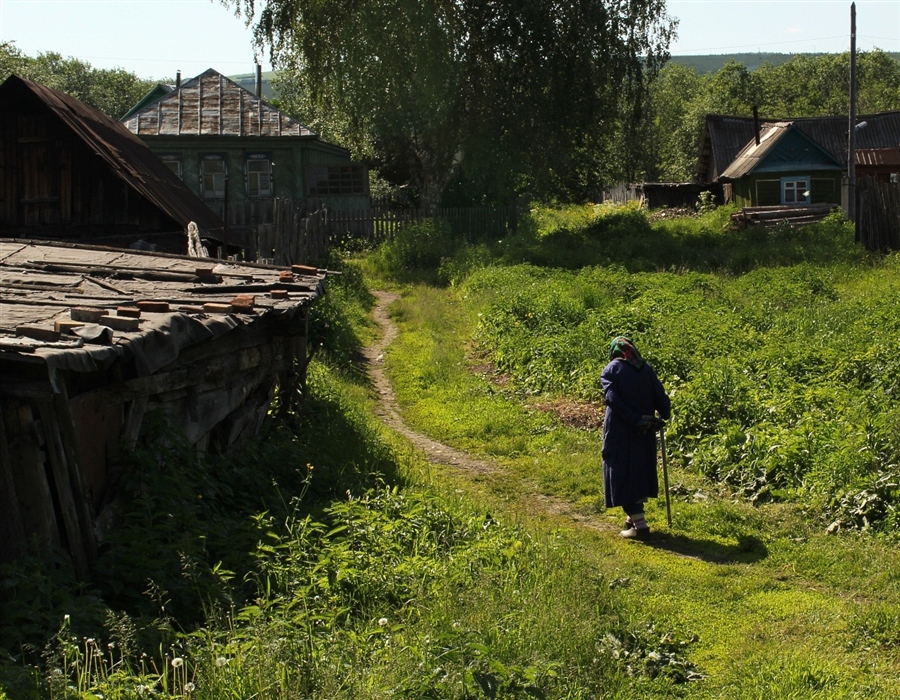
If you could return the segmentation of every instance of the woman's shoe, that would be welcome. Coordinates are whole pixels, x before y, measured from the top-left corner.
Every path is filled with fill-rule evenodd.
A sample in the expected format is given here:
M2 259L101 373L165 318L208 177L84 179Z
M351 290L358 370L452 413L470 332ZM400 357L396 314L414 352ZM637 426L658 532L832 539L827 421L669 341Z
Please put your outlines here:
M641 541L647 541L650 537L650 527L638 528L631 527L633 528L623 530L619 533L622 538Z

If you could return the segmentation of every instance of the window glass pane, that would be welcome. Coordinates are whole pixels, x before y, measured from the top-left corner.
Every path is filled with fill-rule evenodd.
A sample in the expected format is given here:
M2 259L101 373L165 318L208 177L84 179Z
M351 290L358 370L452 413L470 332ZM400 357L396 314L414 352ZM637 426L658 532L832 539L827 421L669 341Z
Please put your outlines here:
M165 160L164 163L180 180L182 177L181 162L177 160Z
M201 161L201 175L203 192L203 196L207 198L223 198L225 193L225 175L226 171L224 159L219 158L217 159L205 159Z
M365 195L365 171L364 166L354 165L346 165L344 166L318 166L310 167L308 171L309 189L309 196Z
M272 192L269 165L269 159L255 159L247 161L247 179L248 195L252 197L258 197L271 196Z

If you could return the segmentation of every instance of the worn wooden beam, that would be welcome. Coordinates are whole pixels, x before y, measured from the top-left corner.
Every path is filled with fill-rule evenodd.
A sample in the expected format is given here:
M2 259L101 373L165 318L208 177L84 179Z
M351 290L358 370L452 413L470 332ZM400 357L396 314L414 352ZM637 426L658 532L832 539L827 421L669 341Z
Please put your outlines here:
M41 418L41 425L46 443L48 459L53 483L52 487L59 507L68 551L71 556L76 575L82 578L87 575L89 568L89 558L84 543L84 535L78 515L75 495L72 490L69 469L56 415L50 403L40 402L38 407Z
M129 403L126 413L125 422L122 430L121 439L122 443L129 448L133 447L139 436L143 418L146 412L148 403L148 395L139 395Z
M59 546L59 532L45 466L46 456L38 441L39 431L32 412L32 404L24 401L4 403L0 420L5 421L8 454L13 468L13 478L22 524L26 538L35 540L39 547L48 549Z
M89 490L82 469L82 461L78 449L75 423L65 382L61 382L61 392L53 395L53 406L58 424L66 459L70 485L74 498L85 550L90 564L96 561L97 555L96 541L93 529L93 515L94 511Z

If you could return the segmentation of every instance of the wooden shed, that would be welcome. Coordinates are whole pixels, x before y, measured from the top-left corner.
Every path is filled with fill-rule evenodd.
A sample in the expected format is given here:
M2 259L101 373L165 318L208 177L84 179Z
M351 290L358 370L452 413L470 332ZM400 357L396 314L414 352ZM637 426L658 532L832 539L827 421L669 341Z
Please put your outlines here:
M171 252L184 252L184 230L190 222L195 222L204 236L221 239L223 222L160 161L142 142L115 120L69 95L12 75L0 87L0 235L11 237L57 238L125 247L140 240Z
M146 413L157 408L169 414L197 450L223 450L260 429L278 386L291 398L304 380L307 363L307 321L310 307L324 291L325 271L299 266L286 269L256 264L219 264L214 260L92 246L0 239L0 481L0 563L17 559L36 541L41 548L59 547L69 553L77 572L86 573L95 555L100 523L116 492L110 466L121 445L139 440Z

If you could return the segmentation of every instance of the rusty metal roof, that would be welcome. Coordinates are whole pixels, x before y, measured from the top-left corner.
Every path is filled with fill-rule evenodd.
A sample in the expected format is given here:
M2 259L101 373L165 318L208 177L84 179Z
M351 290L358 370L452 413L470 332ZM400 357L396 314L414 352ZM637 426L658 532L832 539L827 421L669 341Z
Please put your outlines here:
M185 135L242 136L304 136L318 138L313 131L225 76L210 68L199 76L182 83L179 88L124 118L123 123L131 132L140 136L181 136Z
M214 338L240 326L259 328L261 324L275 324L282 329L304 321L305 309L323 294L326 271L304 266L277 267L253 263L233 263L212 259L49 241L27 241L0 238L0 362L45 363L53 383L56 370L94 371L120 359L133 358L140 376L151 374L185 347Z
M708 115L698 163L698 178L702 181L713 181L722 175L744 148L754 141L754 121L752 117L745 117L721 115ZM788 120L819 145L846 168L848 145L848 116L832 116L785 119L759 119L760 129ZM857 124L867 123L864 127L857 130L857 148L862 149L900 148L900 111L857 116Z
M858 149L856 152L856 164L867 166L900 166L900 147L896 148L868 149Z
M184 228L192 221L206 234L216 238L223 227L223 221L181 182L175 174L138 138L116 120L64 93L13 75L0 85L0 109L14 109L16 104L29 98L38 100L60 119L79 138L108 165L113 173Z

